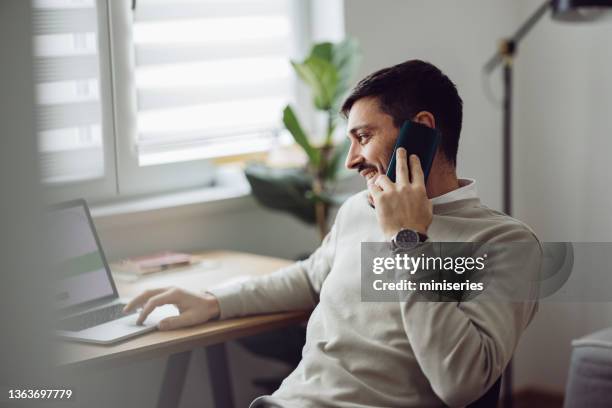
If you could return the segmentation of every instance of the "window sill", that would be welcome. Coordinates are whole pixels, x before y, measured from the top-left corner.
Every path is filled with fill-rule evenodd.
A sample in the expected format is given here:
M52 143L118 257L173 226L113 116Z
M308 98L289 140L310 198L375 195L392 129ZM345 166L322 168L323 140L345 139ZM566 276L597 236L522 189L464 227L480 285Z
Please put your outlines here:
M209 187L142 197L121 199L111 202L92 205L91 211L92 217L96 219L136 214L187 206L211 204L231 200L246 201L250 196L251 190L248 181L239 167L220 167L217 172L216 185Z

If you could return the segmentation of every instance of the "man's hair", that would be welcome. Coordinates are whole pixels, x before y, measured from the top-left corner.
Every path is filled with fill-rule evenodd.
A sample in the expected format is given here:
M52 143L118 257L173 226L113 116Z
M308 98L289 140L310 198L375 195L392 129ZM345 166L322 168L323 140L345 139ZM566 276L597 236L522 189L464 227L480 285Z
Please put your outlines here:
M419 60L410 60L394 66L382 69L371 74L360 81L354 88L341 107L341 113L347 118L354 103L360 99L367 97L377 97L382 112L390 115L393 119L394 126L398 128L407 120L411 120L419 111L428 111L434 116L436 127L442 134L440 148L449 162L455 166L457 154L459 138L462 125L462 101L453 82L433 64Z

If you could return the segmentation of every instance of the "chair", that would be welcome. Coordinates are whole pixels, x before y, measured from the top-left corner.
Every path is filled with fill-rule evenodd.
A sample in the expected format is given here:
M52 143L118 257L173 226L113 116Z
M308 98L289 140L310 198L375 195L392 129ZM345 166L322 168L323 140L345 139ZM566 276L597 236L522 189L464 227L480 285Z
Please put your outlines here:
M612 327L589 335L572 342L573 349L572 353L564 403L565 408L581 407L598 408L609 407L612 393Z
M494 408L498 405L501 383L501 376L488 391L481 397L477 400L467 406L467 408Z

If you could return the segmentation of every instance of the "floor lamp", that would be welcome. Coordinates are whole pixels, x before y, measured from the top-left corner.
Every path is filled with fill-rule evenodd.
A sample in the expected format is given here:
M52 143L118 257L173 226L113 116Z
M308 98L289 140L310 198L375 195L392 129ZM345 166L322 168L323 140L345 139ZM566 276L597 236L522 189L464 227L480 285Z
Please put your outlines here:
M484 72L488 75L501 65L503 69L503 169L503 209L506 214L512 215L512 101L513 61L516 56L518 44L550 9L552 18L558 21L579 22L595 21L603 18L612 7L612 0L547 0L520 26L513 36L503 39L498 50L483 67ZM507 408L512 407L512 362L510 362L505 370L503 392L504 397L503 406Z

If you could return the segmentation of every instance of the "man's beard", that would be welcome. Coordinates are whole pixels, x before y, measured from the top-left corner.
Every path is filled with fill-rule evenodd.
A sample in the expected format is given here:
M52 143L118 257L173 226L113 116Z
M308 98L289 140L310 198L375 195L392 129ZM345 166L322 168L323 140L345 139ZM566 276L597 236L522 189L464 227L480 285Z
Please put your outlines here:
M368 164L361 164L357 169L357 171L360 175L362 171L367 170L372 170L377 173L379 173L379 169L376 166ZM371 208L375 208L374 202L372 197L370 193L368 193L367 196L368 203ZM367 184L368 183L370 179L366 178L365 180Z
M357 171L361 176L361 172L365 170L372 170L377 173L379 173L379 170L377 166L368 164L366 163L367 164L362 164L358 166ZM370 179L368 178L363 177L366 179L366 182Z

